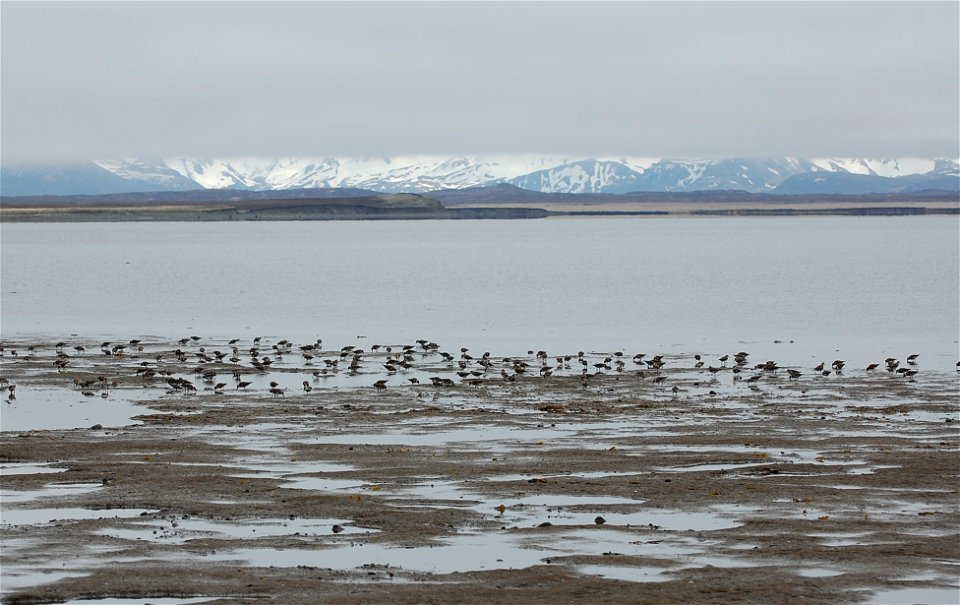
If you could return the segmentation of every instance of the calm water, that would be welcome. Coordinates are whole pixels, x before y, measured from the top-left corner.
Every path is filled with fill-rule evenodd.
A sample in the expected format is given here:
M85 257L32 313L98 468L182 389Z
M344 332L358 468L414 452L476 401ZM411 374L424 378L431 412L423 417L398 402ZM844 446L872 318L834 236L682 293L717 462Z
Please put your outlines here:
M759 357L795 362L846 356L855 366L889 355L921 354L922 366L949 369L957 362L960 325L960 229L957 217L850 217L682 219L596 219L491 221L7 224L0 226L0 317L3 337L131 338L135 336L227 338L278 337L306 343L321 337L329 348L358 343L406 343L424 337L449 348L463 346L507 355L542 348L553 353L619 349L646 352L727 352L744 348Z

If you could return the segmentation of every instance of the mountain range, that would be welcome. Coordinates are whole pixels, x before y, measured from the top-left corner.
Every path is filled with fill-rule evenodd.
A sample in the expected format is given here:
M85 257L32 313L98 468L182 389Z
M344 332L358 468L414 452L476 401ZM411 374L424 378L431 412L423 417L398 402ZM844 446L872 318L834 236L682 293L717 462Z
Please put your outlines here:
M908 193L926 190L960 191L960 166L956 160L919 158L889 159L837 158L806 159L792 158L693 160L634 158L597 158L574 160L570 158L530 156L442 157L438 156L399 156L383 158L336 157L316 158L228 158L212 159L178 158L155 160L132 158L94 161L61 166L5 166L0 169L0 196L94 194L219 189L265 191L325 188L347 188L390 193L416 193L502 184L542 193L595 193L731 191L793 195L828 194Z

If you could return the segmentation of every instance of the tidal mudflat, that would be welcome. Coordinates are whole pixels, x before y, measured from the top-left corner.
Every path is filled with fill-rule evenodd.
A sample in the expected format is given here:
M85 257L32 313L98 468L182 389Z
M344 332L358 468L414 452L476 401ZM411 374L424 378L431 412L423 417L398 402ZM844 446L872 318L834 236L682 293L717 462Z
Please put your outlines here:
M847 360L838 373L827 356L824 369L719 351L657 353L653 351L535 351L511 357L420 342L340 346L318 342L137 339L102 342L4 340L0 453L2 598L3 603L103 602L210 603L419 603L562 602L574 600L626 603L842 603L957 602L960 543L958 375L951 369L924 367L923 359Z

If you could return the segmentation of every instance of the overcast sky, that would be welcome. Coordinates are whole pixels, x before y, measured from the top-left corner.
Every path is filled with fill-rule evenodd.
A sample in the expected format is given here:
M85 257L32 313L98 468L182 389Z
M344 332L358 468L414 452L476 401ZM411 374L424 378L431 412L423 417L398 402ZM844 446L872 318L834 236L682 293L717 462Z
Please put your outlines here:
M647 2L425 3L186 3L38 3L0 2L2 30L2 161L8 163L108 157L345 155L533 153L597 156L618 155L697 158L774 155L896 157L958 155L960 47L958 2L660 3Z

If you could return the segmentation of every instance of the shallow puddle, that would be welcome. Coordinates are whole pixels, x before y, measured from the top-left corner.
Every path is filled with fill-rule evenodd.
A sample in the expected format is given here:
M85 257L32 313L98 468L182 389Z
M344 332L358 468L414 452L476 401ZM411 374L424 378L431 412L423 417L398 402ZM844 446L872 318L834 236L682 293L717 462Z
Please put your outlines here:
M804 567L795 569L793 572L802 577L812 578L831 577L842 575L846 572L843 571L824 567Z
M64 483L60 484L51 484L39 490L0 490L0 502L7 504L28 502L45 498L79 495L93 492L103 487L102 483Z
M636 526L649 526L668 531L710 531L738 527L744 523L735 516L708 511L704 512L690 512L675 510L663 511L642 511L630 514L604 514L607 523L615 525ZM574 517L578 523L587 523L589 515L580 514Z
M601 528L560 532L547 528L533 533L498 532L482 534L463 534L440 540L437 545L407 548L386 546L379 544L354 544L326 549L243 549L206 556L206 560L227 561L243 560L254 566L292 566L305 565L342 570L352 569L365 565L384 565L410 570L434 573L449 573L493 569L518 569L549 562L554 558L578 555L598 556L608 552L624 554L662 557L686 566L708 565L737 567L750 564L731 559L705 555L705 543L688 539L647 542L635 539L642 535L635 532Z
M463 429L448 429L425 433L421 432L401 433L345 433L341 435L329 435L311 439L308 443L402 446L443 446L460 445L474 449L481 443L489 447L504 442L516 443L520 444L552 441L551 445L556 445L556 440L577 437L573 433L549 429L531 429L507 427L496 425L481 425ZM588 449L605 449L611 446L592 443Z
M5 565L3 571L2 582L0 582L0 594L11 593L26 588L44 585L65 579L83 577L88 574L83 573L45 569L26 569ZM139 601L140 605L144 602Z
M615 566L607 566L587 565L575 567L577 571L585 575L601 577L607 579L634 582L663 582L672 580L671 568L651 567Z
M56 522L60 523L87 520L126 518L133 518L141 516L145 511L141 509L102 509L98 510L79 508L11 508L5 507L0 514L2 518L2 525L32 525Z
M349 464L310 460L297 460L287 456L283 459L262 456L260 457L239 457L235 460L235 464L245 470L257 473L263 473L274 474L276 478L287 477L294 475L314 473L331 473L356 471L357 467Z
M471 491L452 481L437 481L408 487L382 489L383 494L414 497L419 500L440 501L455 506L463 506L484 515L494 515L506 525L524 525L535 526L545 522L560 526L595 525L599 515L604 523L614 526L652 527L669 531L707 531L731 528L743 525L738 517L756 512L756 508L733 506L716 506L703 511L684 511L668 509L651 509L643 507L645 500L620 497L554 495L550 494L500 498ZM609 507L625 507L638 508L632 512L609 511Z
M283 536L326 536L367 534L379 532L377 529L357 527L348 520L326 519L236 519L231 521L190 518L160 519L154 518L146 521L129 523L124 527L99 530L98 534L126 540L138 540L179 544L195 539L206 538L229 539L252 539Z
M284 482L279 486L285 489L296 489L320 491L340 491L361 489L372 485L357 479L340 479L320 477L297 477L283 476ZM258 477L259 475L251 474L246 475L234 475L241 477Z
M616 477L629 477L650 474L649 472L629 472L607 471L595 471L591 472L568 472L552 474L515 474L491 475L479 479L480 481L493 483L506 482L517 482L528 481L533 478L551 479L558 478L567 478L598 479Z
M68 388L35 388L25 385L17 389L15 402L2 402L2 419L0 423L0 431L9 432L87 428L97 424L107 427L119 427L143 424L133 417L157 411L138 404L137 401L151 399L151 394L127 390L108 391L106 399L98 393L91 397L85 396L79 391Z
M952 605L960 602L960 586L950 588L946 587L911 587L878 591L871 594L867 601L868 605L889 605L895 603L917 605Z
M654 467L657 472L702 472L725 471L734 469L739 470L750 468L756 466L760 466L769 465L769 462L757 462L745 460L741 461L734 461L722 463L708 463L685 466L665 467Z
M65 472L67 468L61 468L53 467L48 464L40 464L28 462L29 463L8 463L0 464L0 476L30 474L59 473Z
M338 569L347 569L368 563L392 565L406 569L436 573L448 573L487 569L521 568L544 563L562 563L559 557L582 555L598 556L611 552L627 555L639 555L660 557L686 567L698 567L709 565L728 567L750 566L747 562L707 555L703 544L695 540L657 541L647 542L635 540L639 534L629 531L596 528L561 532L547 529L540 533L527 533L519 534L502 532L482 535L466 534L446 539L438 546L401 549L372 545L361 545L339 550L345 557L338 557Z
M107 599L78 599L71 601L67 601L62 605L172 605L196 605L200 603L210 603L218 599L214 597L198 597L191 599L180 599L169 597L145 597L141 599L116 599L111 597Z
M518 569L538 564L545 555L543 551L512 547L507 540L498 539L490 535L471 535L446 540L444 545L407 548L367 544L335 547L326 549L245 549L203 557L207 560L228 561L242 560L253 566L270 566L287 567L304 565L341 570L349 570L365 565L378 565L434 573L450 573L489 569Z
M539 524L545 522L560 526L571 526L594 525L598 516L602 517L605 525L613 526L654 528L669 531L708 531L732 528L742 525L741 521L725 512L715 511L693 512L674 510L643 509L628 513L609 512L602 509L604 505L642 504L642 501L617 498L600 498L542 497L538 496L514 500L505 500L506 511L500 517L514 524L521 523ZM484 505L472 507L477 511L490 513L490 501Z

